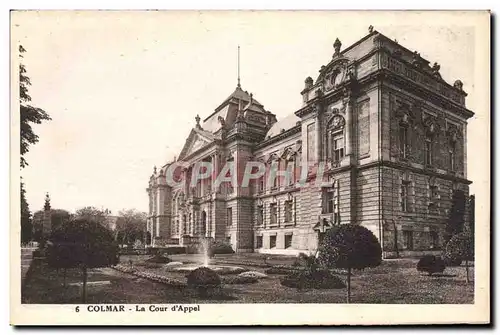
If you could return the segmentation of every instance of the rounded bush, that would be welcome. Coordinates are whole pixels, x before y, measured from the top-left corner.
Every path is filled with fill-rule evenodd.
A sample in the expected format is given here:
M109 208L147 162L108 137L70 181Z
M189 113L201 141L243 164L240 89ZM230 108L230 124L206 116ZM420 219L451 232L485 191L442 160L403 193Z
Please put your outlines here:
M378 240L372 232L363 226L352 224L346 224L344 225L336 226L329 230L326 234L323 241L319 247L318 259L321 264L328 268L361 269L368 267L375 267L381 264L382 258L382 251Z
M172 260L164 255L157 254L146 260L144 261L147 263L153 263L166 264L172 262Z
M202 297L204 297L211 294L214 289L220 289L222 282L220 276L214 271L206 267L200 267L190 272L186 277L187 279L187 285L197 290L199 295Z
M417 264L417 270L420 272L427 272L429 276L435 273L441 273L445 270L446 266L444 260L439 257L437 257L433 255L426 255L421 258Z

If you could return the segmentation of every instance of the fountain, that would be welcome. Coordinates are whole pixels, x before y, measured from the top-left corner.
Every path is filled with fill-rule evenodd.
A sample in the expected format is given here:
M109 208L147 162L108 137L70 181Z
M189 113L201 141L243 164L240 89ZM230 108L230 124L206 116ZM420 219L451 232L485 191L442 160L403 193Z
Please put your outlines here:
M224 265L220 265L210 264L210 245L211 241L210 238L201 238L199 251L202 257L201 264L194 264L177 266L172 268L171 271L186 272L190 272L200 267L206 267L211 269L218 273L231 274L242 273L245 269L241 267L236 266Z

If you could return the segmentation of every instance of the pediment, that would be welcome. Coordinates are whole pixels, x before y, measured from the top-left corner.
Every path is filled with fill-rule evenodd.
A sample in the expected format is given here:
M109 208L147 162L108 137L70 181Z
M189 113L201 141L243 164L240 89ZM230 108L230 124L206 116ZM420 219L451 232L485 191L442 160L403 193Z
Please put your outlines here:
M349 79L352 74L348 67L349 61L347 58L340 58L336 59L320 70L320 75L318 78L317 82L320 82L324 88L325 92L329 91L334 89Z
M213 142L213 138L200 133L200 132L193 129L188 137L182 150L179 156L179 160L184 159L182 158L187 157L193 153L206 146L207 146Z

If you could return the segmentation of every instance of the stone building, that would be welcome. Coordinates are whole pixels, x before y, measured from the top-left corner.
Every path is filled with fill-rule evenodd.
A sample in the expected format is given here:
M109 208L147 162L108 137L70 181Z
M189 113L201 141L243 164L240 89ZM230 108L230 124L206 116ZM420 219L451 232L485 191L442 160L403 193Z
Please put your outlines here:
M196 123L177 159L155 170L148 183L149 206L148 231L153 245L183 245L204 236L227 241L236 252L252 252L286 254L315 251L324 233L334 225L352 223L364 225L378 237L386 257L391 257L396 251L402 256L437 250L442 246L444 228L454 190L463 190L468 197L468 186L466 161L467 121L474 114L465 107L465 94L460 79L450 85L441 78L439 67L370 27L369 34L344 50L339 40L335 41L332 54L315 79L308 77L302 92L303 106L280 121L238 83L235 91L202 121L197 115ZM234 166L235 177L240 182L250 162L260 162L266 165L266 174L246 187L228 182L214 186L215 178L229 162ZM205 162L213 166L210 177L194 184L190 183L193 170L198 171ZM272 166L291 168L291 178L270 178Z

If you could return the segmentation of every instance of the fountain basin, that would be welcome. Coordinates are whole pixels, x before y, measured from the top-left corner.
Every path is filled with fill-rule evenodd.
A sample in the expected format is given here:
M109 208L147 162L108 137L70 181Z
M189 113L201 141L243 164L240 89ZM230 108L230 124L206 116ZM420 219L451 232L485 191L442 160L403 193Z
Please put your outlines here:
M238 274L246 271L246 269L237 266L219 265L211 265L195 264L191 264L189 265L185 265L177 267L173 267L169 270L171 271L180 272L185 272L187 273L192 271L200 267L205 267L209 268L217 273L222 275L227 274Z

